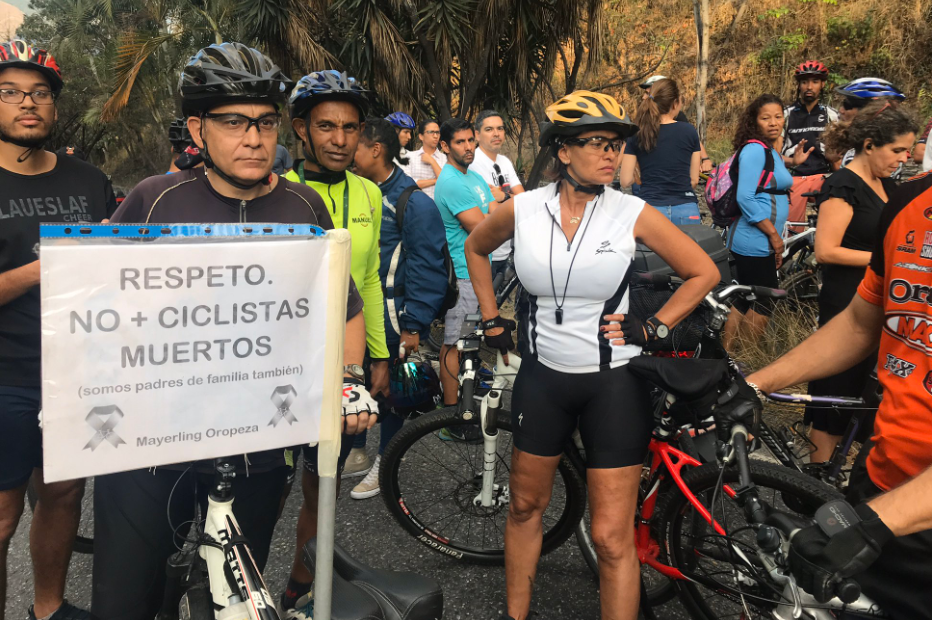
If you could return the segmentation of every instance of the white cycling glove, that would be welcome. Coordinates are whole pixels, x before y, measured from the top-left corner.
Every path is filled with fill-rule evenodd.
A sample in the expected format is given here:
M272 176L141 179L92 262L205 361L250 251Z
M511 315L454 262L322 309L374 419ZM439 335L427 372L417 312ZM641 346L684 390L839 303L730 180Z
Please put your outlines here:
M343 396L342 400L343 412L343 416L353 415L357 415L363 412L367 412L371 414L378 414L379 410L377 402L372 397L366 389L363 382L354 378L344 378L343 383Z

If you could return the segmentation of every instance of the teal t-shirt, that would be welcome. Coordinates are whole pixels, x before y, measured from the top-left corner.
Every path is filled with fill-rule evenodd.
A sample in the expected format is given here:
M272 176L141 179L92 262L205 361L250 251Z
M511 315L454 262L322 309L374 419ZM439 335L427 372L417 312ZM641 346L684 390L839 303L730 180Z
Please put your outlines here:
M494 199L488 184L480 175L470 170L464 174L448 163L443 168L437 180L434 198L443 219L447 241L457 278L462 279L469 279L465 257L464 246L468 234L456 217L460 213L479 206L483 213L488 213L488 206Z

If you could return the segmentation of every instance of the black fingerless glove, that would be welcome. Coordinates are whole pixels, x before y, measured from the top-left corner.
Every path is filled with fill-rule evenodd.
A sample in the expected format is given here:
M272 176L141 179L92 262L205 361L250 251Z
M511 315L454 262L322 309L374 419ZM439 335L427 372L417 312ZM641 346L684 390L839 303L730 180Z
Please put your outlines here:
M484 339L486 345L493 349L500 351L504 355L515 347L512 337L512 332L516 329L516 325L515 321L502 318L501 316L496 316L495 318L482 322L481 325L484 333L493 328L503 328L502 333L492 336L485 334Z
M859 589L839 587L848 579L864 571L879 557L882 546L894 538L893 534L869 505L861 504L853 508L842 500L835 500L819 508L815 515L817 523L796 533L791 540L789 559L790 569L800 586L820 603L824 603L837 595L848 604L856 600Z
M744 425L752 435L757 434L760 424L761 414L763 406L754 389L738 374L733 378L733 382L726 391L721 394L713 410L716 427L717 438L721 441L726 443L730 441L732 428L737 424Z
M619 323L625 344L630 345L645 346L648 341L646 335L645 325L643 321L632 313L628 313L623 320Z

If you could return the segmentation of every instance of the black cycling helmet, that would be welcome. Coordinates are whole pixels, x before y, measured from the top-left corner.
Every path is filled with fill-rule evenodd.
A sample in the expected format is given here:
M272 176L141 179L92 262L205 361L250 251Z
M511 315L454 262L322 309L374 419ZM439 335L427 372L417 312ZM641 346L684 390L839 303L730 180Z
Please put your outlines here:
M183 113L188 116L197 116L213 107L227 103L238 101L268 102L278 106L284 103L288 89L293 83L270 58L259 51L240 43L228 42L219 44L214 44L202 49L189 59L181 74L178 88L181 97Z
M174 151L180 154L184 149L192 144L192 138L187 126L187 119L183 117L172 120L169 126L168 137Z
M325 70L311 73L301 78L295 86L289 98L290 109L292 118L304 118L311 109L319 103L330 100L345 101L352 103L359 109L361 121L368 116L369 108L369 94L356 80L345 73L334 70Z
M21 39L14 39L0 44L0 70L11 68L18 68L35 70L44 75L49 81L51 89L56 95L61 92L63 85L62 73L54 57L46 50L32 47L25 41Z

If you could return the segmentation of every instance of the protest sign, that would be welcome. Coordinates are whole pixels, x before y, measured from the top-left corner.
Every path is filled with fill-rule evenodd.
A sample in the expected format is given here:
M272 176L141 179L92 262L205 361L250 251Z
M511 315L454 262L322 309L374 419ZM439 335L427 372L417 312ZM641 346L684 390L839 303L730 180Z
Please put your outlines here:
M41 261L44 472L47 482L312 443L320 439L321 409L338 406L348 281L349 235L342 231L325 232L312 226L189 225L143 228L136 226L42 227Z

